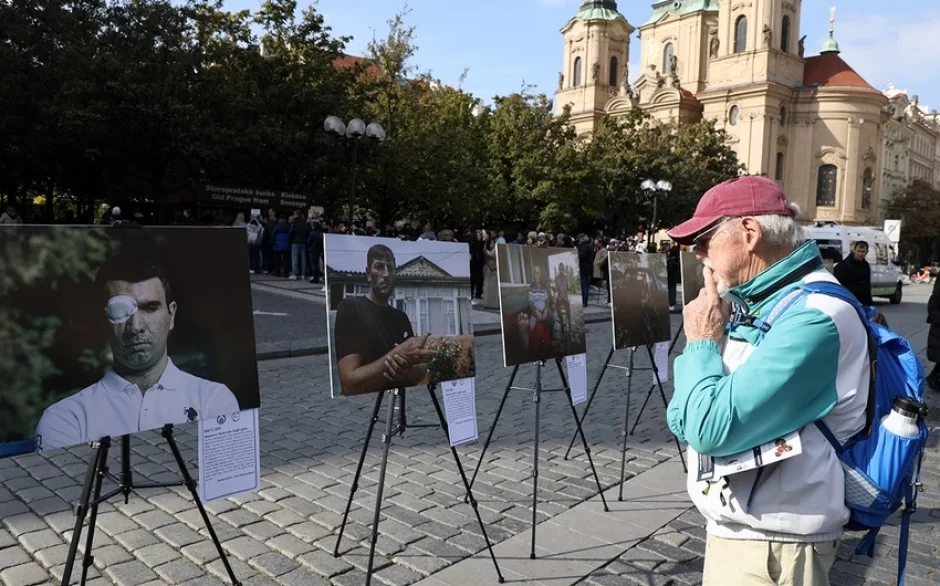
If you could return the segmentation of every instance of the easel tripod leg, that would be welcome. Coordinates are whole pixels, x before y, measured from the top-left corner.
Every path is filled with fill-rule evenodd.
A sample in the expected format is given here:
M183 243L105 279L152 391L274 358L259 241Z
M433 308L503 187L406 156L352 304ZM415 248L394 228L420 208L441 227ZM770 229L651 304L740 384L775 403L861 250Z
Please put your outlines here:
M87 538L83 561L81 580L80 584L85 585L89 568L94 564L94 557L93 553L94 537L103 482L106 475L107 467L106 454L100 465L96 477L94 493L91 505L87 531Z
M585 420L594 399L614 353L614 347L612 346L608 354L601 371L600 371L588 400L582 413L581 419ZM576 434L573 435L563 459L567 460L577 438Z
M662 383L659 376L659 372L655 364L655 360L652 347L648 345L647 347L654 374L655 380L664 405L664 410L668 410L668 401L665 394ZM688 473L688 470L680 443L677 436L673 435L674 440L677 448L684 471ZM650 392L651 394L653 389L652 388ZM647 400L650 399L648 395Z
M581 439L585 453L587 457L595 479L605 512L609 510L604 494L604 490L601 485L586 437L583 431L583 427L578 415L571 396L571 392L561 365L561 360L557 358L556 363L563 386L565 390L565 394L572 412L576 425L576 433Z
M501 414L513 385L519 367L517 364L513 369L509 380L487 437L475 467L474 472L468 486L472 487L491 441ZM464 502L469 502L469 496L465 494Z
M98 472L103 466L107 459L107 454L110 444L110 438L106 437L98 442L93 458L89 462L88 468L79 501L75 511L76 518L61 583L62 586L70 586L71 577L84 522L87 514L92 491L97 479Z
M352 483L349 495L342 520L333 554L335 558L340 555L339 550L353 500L354 496L358 489L358 483L371 439L385 393L379 391L377 397L363 445L360 457Z
M535 431L533 457L533 483L532 506L532 538L530 555L530 559L536 559L535 551L536 535L538 491L539 461L540 427L541 381L541 376L542 362L536 364L535 386L534 391L535 413Z
M625 479L625 466L629 420L630 400L632 388L632 382L634 374L635 352L635 348L631 348L628 366L628 377L627 384L626 403L623 428L623 439L621 455L621 465L618 501L623 502L623 486Z
M173 425L165 425L162 431L162 435L167 441L179 468L184 484L190 492L204 522L211 539L215 546L233 586L240 586L226 554L211 523L198 492L197 484L190 474L173 435Z
M380 466L372 530L369 556L366 580L366 586L370 586L371 582L375 551L378 535L378 528L384 491L387 466L390 445L393 432L393 422L395 403L401 395L401 389L396 389L392 398L389 402L387 413L386 426L386 431L382 438L383 444L383 454Z
M673 339L669 349L669 354L672 354L680 336L682 334L684 326L684 322L680 322L680 326L677 331Z
M499 583L504 584L505 580L502 575L483 521L480 513L478 509L478 504L472 493L471 487L455 447L451 446L450 448L463 483L466 490L469 503L473 509L479 525L498 576ZM437 413L444 433L449 443L449 428L445 417L435 393L434 387L429 386L428 390Z

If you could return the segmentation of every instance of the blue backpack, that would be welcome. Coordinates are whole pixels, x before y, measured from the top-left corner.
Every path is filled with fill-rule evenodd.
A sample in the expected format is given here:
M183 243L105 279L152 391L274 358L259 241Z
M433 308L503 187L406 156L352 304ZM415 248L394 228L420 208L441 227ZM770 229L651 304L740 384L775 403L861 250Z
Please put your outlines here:
M871 377L866 428L844 445L840 444L823 421L813 422L839 455L845 475L845 502L850 511L850 519L844 529L851 531L868 531L856 548L856 554L873 557L876 536L883 525L903 505L898 560L898 586L903 586L909 536L911 514L916 510L916 494L923 491L920 476L921 463L928 436L925 408L918 419L919 435L911 438L900 437L884 429L880 420L892 410L894 398L909 398L924 404L925 370L907 340L881 325L871 321L875 308L864 308L849 291L840 285L827 281L796 286L771 307L765 320L754 319L764 336L776 319L799 299L811 293L825 294L845 301L855 308L869 332L869 355L871 359Z

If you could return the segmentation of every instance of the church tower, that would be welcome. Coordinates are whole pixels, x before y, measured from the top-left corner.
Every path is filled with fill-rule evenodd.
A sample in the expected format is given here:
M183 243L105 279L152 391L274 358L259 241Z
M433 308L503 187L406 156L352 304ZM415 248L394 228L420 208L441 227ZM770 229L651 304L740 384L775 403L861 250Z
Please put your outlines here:
M559 113L566 104L571 106L572 122L579 132L591 131L605 114L605 104L613 97L626 91L628 82L629 42L634 29L618 11L616 0L583 0L576 15L561 29L564 39L564 50L563 65L556 94L556 108Z
M803 41L800 36L801 0L757 0L745 2L738 0L719 0L718 23L709 70L709 90L715 90L735 85L774 83L789 87L801 85L803 77Z

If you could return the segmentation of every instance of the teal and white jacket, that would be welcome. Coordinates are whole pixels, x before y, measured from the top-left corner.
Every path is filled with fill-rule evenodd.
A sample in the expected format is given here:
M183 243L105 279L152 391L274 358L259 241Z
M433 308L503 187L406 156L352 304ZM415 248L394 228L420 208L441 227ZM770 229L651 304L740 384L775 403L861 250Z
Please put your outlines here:
M870 377L866 330L854 308L840 300L819 293L804 296L779 317L758 345L757 326L734 325L719 344L711 340L693 341L675 361L675 393L668 407L667 422L673 433L688 444L689 477L687 484L692 501L707 520L707 532L723 538L799 542L831 541L839 538L850 515L844 503L844 476L835 451L812 423L822 418L841 443L864 429ZM837 280L825 269L816 242L809 241L752 280L732 290L748 314L759 318L795 284ZM734 454L800 429L803 454L764 467L750 508L745 509L758 477L757 469L732 475L707 488L708 482L697 482L698 453L719 457Z

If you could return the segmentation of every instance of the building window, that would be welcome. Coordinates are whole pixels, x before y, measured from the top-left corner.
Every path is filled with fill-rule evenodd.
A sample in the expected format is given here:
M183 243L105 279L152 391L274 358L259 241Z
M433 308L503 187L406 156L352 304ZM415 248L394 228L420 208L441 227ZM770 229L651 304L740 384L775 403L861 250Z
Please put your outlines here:
M816 206L834 206L836 198L837 176L837 167L831 164L827 164L820 167L818 171L816 198Z
M785 52L789 52L790 37L791 31L791 20L789 15L784 15L782 19L781 34L781 51Z
M781 106L779 116L779 121L782 127L787 124L788 116L788 112L786 106Z
M664 48L663 59L663 72L667 74L671 73L671 64L672 58L675 53L673 43L667 43Z
M578 87L581 85L582 71L582 62L580 57L576 57L574 61L572 79L573 87Z
M738 121L740 113L740 109L736 104L730 108L728 116L728 122L731 126L735 126Z
M784 170L785 158L784 153L778 152L776 156L775 181L784 181Z
M613 56L610 60L609 83L610 86L618 86L618 80L619 62L617 57Z
M894 158L894 169L895 171L899 171L900 167L899 162L899 156L897 153Z
M734 53L741 53L746 51L747 41L747 17L742 15L738 17L735 22L734 43Z
M862 187L861 204L861 209L870 209L871 205L873 181L874 180L873 173L871 168L866 168L863 177Z

